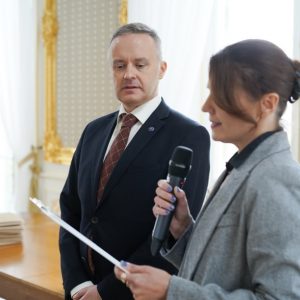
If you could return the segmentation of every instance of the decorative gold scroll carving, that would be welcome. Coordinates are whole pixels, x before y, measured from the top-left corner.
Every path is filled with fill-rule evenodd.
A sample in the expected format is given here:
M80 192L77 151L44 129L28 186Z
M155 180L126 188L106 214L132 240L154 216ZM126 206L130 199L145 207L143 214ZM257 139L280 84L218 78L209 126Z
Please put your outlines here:
M56 7L57 5L56 0L45 0L45 6L44 15L42 21L42 28L45 51L45 114L46 118L44 144L44 156L46 161L62 164L69 164L75 150L74 148L69 148L63 147L62 143L57 131L57 125L56 78L56 51L57 35L59 30ZM119 21L122 25L127 23L127 0L121 0L120 7Z
M121 0L120 9L119 18L119 22L121 25L125 25L128 21L128 0Z
M65 148L63 147L59 136L57 132L57 121L56 98L56 46L58 30L58 27L56 11L56 0L46 0L45 5L45 10L42 22L42 27L45 50L45 78L46 82L45 87L45 108L46 122L45 126L44 149L45 160L50 162L64 164L69 164L75 149L71 148Z

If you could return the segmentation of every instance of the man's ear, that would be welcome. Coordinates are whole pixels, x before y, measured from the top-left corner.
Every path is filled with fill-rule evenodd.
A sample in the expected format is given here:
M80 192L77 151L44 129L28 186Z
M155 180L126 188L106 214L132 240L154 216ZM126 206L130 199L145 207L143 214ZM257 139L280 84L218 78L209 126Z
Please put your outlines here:
M163 78L165 73L167 69L167 63L165 61L161 61L160 64L160 65L159 79L162 79Z
M261 100L261 109L262 113L264 113L268 114L274 112L276 112L279 102L279 95L276 93L270 93L263 95L263 96Z

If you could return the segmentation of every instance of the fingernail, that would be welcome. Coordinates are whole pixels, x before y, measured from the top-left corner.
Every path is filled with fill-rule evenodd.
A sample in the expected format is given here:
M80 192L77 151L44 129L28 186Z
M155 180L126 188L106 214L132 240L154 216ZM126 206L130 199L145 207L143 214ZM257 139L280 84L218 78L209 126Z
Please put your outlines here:
M172 203L176 202L176 198L173 194L172 196L171 198L171 202L174 202Z
M123 260L122 261L121 259L120 264L122 267L127 267L127 262Z
M173 206L175 205L170 205L168 208L168 209L170 212L173 211L175 207Z
M179 187L176 187L176 191L179 193L183 192L182 191Z
M167 191L170 192L172 191L172 187L170 186L168 186Z

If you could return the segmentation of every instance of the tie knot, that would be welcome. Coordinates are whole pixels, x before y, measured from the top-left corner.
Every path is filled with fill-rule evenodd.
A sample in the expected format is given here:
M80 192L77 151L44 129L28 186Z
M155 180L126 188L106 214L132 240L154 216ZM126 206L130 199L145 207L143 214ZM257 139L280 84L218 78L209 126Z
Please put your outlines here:
M121 115L122 123L122 129L123 127L127 127L131 128L138 120L134 115L130 114L123 114Z

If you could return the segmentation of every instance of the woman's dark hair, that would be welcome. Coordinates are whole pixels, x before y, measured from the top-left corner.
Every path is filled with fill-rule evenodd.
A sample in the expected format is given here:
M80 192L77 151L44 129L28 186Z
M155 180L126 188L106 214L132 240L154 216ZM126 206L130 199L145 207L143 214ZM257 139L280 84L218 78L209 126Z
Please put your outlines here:
M292 103L296 101L300 96L300 63L297 61L293 61L278 47L270 42L263 40L252 39L242 41L228 46L213 56L211 57L209 74L211 91L213 92L216 104L224 110L229 113L245 120L255 123L241 108L236 98L236 88L240 88L248 94L253 101L258 101L264 94L274 92L278 94L280 98L277 114L279 119L284 112L288 101Z

